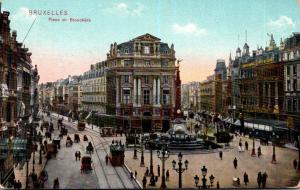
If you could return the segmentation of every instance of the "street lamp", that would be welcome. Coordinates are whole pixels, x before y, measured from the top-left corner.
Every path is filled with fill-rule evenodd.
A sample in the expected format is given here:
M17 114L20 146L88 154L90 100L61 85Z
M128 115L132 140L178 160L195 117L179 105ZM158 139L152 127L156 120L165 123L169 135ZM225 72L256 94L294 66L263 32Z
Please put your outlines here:
M254 122L253 124L253 133L252 131L253 139L253 143L251 156L254 157L256 156L255 149L255 135L254 126Z
M142 134L140 139L141 143L141 146L140 144L141 148L141 156L140 167L144 167L145 166L144 159L144 147L143 136Z
M162 161L162 178L161 189L165 189L167 186L166 187L165 172L165 162L169 157L169 152L166 147L166 144L164 144L162 150L158 150L157 153L158 158Z
M276 136L275 132L271 133L273 134L273 143L272 141L273 148L273 152L272 159L271 163L276 164L276 159L275 148L275 144Z
M212 173L210 177L209 177L211 186L212 188L214 181L215 178Z
M300 170L300 163L299 165L300 161L300 135L298 135L298 147L299 155L298 164L298 168L296 169Z
M135 129L134 136L134 155L133 159L137 159L137 155L136 142L136 131Z
M201 170L203 178L202 179L202 188L205 189L206 189L206 184L207 178L206 180L207 169L204 165L203 168Z
M185 164L185 168L182 168L182 160L183 154L182 156L181 152L179 152L178 157L178 166L180 167L176 168L176 162L174 159L172 162L173 170L175 170L178 174L179 172L179 188L182 188L182 173L186 170L188 169L188 162L186 159L184 163Z

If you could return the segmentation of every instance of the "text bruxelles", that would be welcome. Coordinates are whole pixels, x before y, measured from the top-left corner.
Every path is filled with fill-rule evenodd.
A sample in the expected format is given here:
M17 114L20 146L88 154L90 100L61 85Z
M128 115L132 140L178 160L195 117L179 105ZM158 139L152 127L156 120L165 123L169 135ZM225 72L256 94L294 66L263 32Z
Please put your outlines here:
M68 15L68 11L66 10L29 10L29 15L47 15L45 16L52 15Z

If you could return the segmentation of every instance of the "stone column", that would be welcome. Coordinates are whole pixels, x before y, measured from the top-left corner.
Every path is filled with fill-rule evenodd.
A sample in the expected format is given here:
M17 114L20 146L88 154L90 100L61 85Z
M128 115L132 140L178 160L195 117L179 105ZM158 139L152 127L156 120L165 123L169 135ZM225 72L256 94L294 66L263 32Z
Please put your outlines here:
M119 78L117 75L116 82L116 104L118 107L120 102L119 99Z
M136 92L137 87L136 82L137 84L137 80L138 79L134 78L133 83L134 84L133 87L133 98L134 102L133 100L133 105L136 106L136 100L137 90Z
M160 105L161 104L160 101L160 77L158 77L157 82L157 104Z
M141 80L139 77L138 82L138 105L141 105Z
M156 78L154 78L153 81L153 105L156 105L157 104L156 97Z

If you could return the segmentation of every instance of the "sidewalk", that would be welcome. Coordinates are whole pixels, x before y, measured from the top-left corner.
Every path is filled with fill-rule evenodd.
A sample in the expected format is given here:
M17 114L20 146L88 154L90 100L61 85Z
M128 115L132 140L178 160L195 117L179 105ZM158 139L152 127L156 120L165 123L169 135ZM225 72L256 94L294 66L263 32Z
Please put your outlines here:
M42 164L39 164L39 154L40 146L38 142L38 148L36 152L31 154L30 160L28 162L28 185L30 189L33 188L32 180L31 179L30 174L32 173L33 165L33 155L36 155L34 156L35 160L35 165L34 163L35 172L38 176L39 177L40 172L44 169L47 163L47 158L42 153ZM22 184L22 188L26 189L26 172L27 164L26 161L24 165L21 170L17 167L14 168L16 182L19 179ZM40 131L40 128L38 128L37 133L40 132L42 133L43 137L44 137L45 129L44 132ZM43 142L45 139L45 138L43 138ZM49 139L48 142L50 142Z

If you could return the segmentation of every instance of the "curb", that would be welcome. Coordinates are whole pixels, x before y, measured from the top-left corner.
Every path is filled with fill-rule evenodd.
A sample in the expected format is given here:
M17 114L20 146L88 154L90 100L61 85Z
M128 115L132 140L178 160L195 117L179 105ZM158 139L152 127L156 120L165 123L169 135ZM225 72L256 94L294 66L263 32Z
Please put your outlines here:
M134 179L134 180L137 184L139 187L139 189L143 189L142 186L139 181L135 178ZM128 166L124 163L124 166L126 170L130 173L131 173L131 171Z

